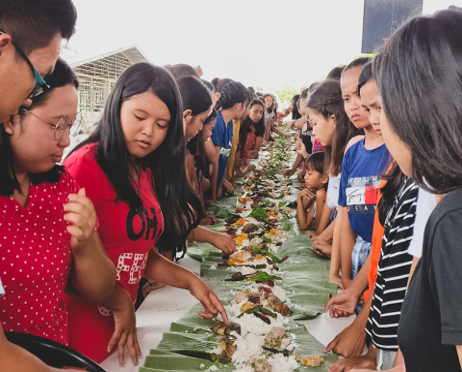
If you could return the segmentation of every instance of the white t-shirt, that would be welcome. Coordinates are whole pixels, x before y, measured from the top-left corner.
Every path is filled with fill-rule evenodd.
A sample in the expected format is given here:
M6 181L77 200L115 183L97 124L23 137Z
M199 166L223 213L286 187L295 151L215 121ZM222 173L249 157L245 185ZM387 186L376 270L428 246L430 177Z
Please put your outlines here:
M329 179L327 193L327 203L328 207L332 209L338 208L339 190L341 177L341 173L340 173L336 176L329 175Z
M5 293L1 280L1 277L0 280L0 299Z
M274 112L268 113L267 110L265 110L264 119L265 126L269 121L269 120L273 118L275 114Z
M426 191L419 187L419 192L416 210L416 215L414 227L414 235L412 240L408 249L408 253L414 257L421 258L422 254L424 233L427 222L431 214L436 206L436 200L435 195L430 193Z

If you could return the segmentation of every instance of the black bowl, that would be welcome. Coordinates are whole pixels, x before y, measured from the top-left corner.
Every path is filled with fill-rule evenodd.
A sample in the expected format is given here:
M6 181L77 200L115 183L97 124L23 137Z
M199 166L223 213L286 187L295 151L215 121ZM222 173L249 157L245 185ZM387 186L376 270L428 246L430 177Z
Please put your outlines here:
M22 333L12 332L5 332L8 341L21 347L27 350L48 365L55 368L71 367L78 368L84 368L90 372L107 372L93 361L76 351L57 342L37 336Z

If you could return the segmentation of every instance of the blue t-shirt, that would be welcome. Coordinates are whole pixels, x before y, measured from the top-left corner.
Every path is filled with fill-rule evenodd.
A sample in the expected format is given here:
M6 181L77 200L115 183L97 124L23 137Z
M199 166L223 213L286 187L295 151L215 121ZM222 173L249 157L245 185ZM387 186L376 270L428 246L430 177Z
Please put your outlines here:
M372 242L372 236L374 217L379 189L381 181L381 176L387 169L391 161L391 156L385 144L373 150L366 150L364 146L364 140L353 145L346 153L343 160L339 193L339 206L347 207L350 224L353 231L358 235L368 242Z
M224 176L227 163L229 155L231 150L233 137L233 122L231 119L226 126L225 122L220 111L217 116L216 123L212 133L211 139L215 146L220 146L220 152L218 172L218 178L217 185L219 185L221 181Z

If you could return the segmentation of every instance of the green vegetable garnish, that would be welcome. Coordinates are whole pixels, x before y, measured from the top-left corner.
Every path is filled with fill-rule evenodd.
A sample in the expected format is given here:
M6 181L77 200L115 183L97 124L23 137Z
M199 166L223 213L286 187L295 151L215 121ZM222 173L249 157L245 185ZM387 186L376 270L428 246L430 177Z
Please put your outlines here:
M251 313L259 312L265 315L269 316L273 318L277 318L277 314L273 313L273 312L262 307L255 307L250 309L249 309L239 315L237 318L241 318L244 314L253 314Z

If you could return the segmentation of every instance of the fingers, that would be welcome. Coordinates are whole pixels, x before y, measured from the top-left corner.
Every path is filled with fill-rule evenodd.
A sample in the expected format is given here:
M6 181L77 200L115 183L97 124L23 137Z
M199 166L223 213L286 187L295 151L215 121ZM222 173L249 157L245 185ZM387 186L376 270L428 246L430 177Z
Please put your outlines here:
M336 300L336 296L333 296L333 297L329 299L329 300L326 304L324 310L324 312L327 312L331 306L332 305L334 304Z
M326 347L323 351L325 353L327 353L333 350L333 348L337 345L338 341L338 336L334 338L335 339L331 341Z
M121 336L119 341L117 345L118 351L118 355L119 363L122 367L124 364L124 354L127 337L126 333L123 333Z
M128 336L127 343L128 351L132 359L134 365L137 366L138 364L138 357L140 356L140 352L139 345L137 339L136 333L130 333Z
M122 333L120 330L116 329L108 345L107 352L110 353L113 351L118 342L120 338Z
M230 324L227 314L223 306L217 296L212 292L211 293L211 300L214 305L218 311L221 315L226 325Z

